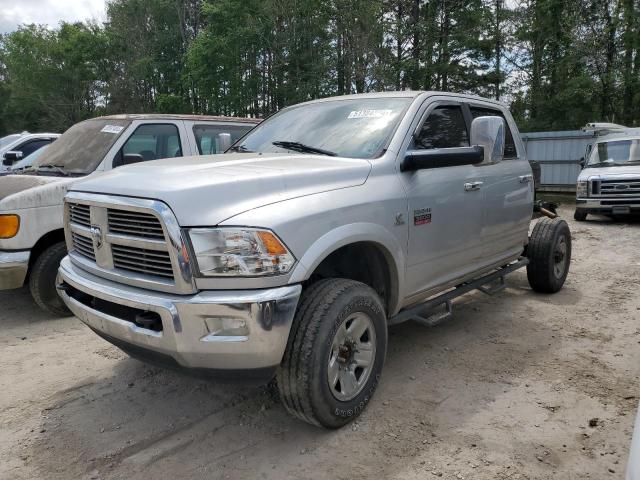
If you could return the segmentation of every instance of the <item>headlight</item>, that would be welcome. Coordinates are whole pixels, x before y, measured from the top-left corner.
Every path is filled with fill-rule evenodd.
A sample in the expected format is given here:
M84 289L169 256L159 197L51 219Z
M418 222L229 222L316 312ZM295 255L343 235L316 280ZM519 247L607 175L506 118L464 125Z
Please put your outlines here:
M268 230L249 228L234 228L215 228L211 229L197 228L189 229L189 235L200 274L204 276L263 276L283 274L289 272L296 260L278 237Z
M12 238L16 236L19 230L20 222L20 216L13 214L2 214L0 217L0 239L7 239Z
M577 182L576 195L578 197L587 197L588 195L588 182L586 181L579 181Z

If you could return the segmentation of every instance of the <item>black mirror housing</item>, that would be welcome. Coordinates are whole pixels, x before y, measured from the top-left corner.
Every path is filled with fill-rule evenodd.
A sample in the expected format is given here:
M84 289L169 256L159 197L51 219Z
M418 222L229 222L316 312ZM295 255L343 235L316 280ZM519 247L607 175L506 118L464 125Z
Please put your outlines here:
M467 165L473 165L482 163L484 159L484 148L480 146L473 146L471 147L465 147L427 150L411 150L407 152L401 166L401 172L416 170Z

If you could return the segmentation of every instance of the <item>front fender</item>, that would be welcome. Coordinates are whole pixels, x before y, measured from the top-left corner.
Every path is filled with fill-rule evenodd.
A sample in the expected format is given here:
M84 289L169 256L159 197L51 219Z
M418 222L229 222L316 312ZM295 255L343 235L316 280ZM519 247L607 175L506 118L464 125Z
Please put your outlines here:
M396 300L403 289L404 272L400 271L399 266L405 265L405 259L403 251L395 236L381 225L365 222L342 225L326 233L319 238L307 249L294 268L289 281L291 283L298 283L309 279L312 274L322 261L335 251L344 246L359 242L365 242L374 243L382 247L388 262L393 280ZM390 309L390 315L395 314L398 308L397 299Z

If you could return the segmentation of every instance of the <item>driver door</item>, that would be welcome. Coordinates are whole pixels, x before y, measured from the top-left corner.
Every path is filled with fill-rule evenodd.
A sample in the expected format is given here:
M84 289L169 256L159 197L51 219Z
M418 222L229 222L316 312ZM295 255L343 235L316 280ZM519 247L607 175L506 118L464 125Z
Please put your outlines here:
M461 277L477 269L477 264L482 255L482 229L484 214L484 193L482 187L482 167L469 165L430 168L400 173L408 196L409 238L406 283L410 298ZM413 138L409 149L444 149L470 146L469 120L460 102L442 101L430 104L425 110L425 117Z

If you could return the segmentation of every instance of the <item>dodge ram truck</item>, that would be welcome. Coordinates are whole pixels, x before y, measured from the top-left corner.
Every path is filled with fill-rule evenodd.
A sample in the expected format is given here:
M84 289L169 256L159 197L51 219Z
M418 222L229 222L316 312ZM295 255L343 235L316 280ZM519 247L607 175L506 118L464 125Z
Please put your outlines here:
M571 236L565 220L543 217L531 228L534 194L532 174L519 133L507 108L501 103L473 96L446 93L405 91L345 96L313 101L282 109L239 140L215 163L203 156L133 165L73 184L65 199L65 232L69 255L61 262L57 284L62 298L74 314L96 333L134 357L165 366L214 377L265 382L276 380L284 407L297 418L321 427L339 428L358 416L370 401L379 383L387 350L388 326L410 320L430 327L452 316L453 298L476 289L492 295L505 287L505 275L524 266L533 291L555 293L564 285L571 259Z
M63 199L67 188L81 177L109 170L126 164L163 158L220 153L260 121L254 119L223 117L156 115L115 115L87 120L74 125L35 159L34 165L25 167L16 175L0 176L0 290L19 288L28 283L33 298L39 306L54 315L69 315L68 311L56 291L55 283L59 262L66 254L63 229Z

